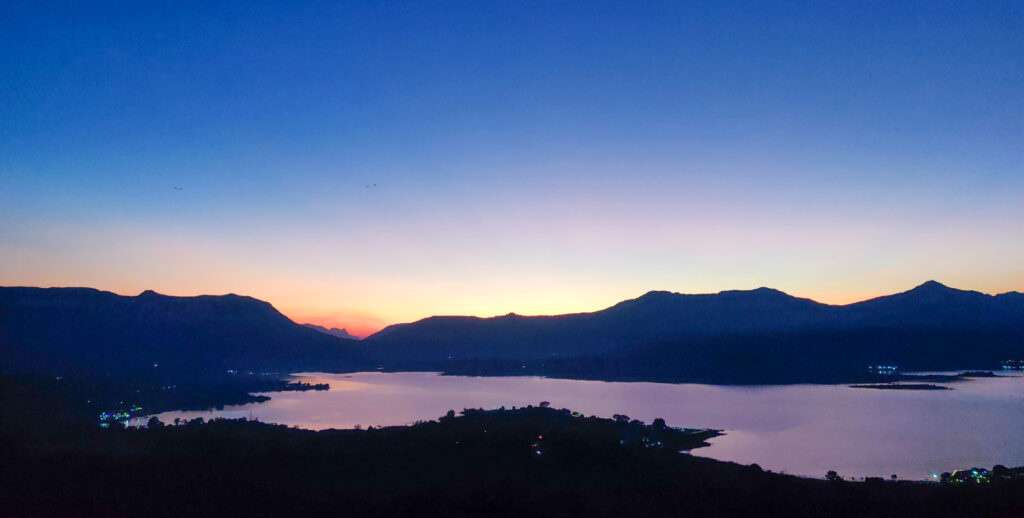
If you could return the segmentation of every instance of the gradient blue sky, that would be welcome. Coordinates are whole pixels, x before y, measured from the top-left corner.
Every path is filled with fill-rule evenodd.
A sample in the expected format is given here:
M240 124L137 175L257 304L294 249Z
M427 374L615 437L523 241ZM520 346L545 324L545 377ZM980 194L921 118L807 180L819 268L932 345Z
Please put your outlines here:
M556 313L597 309L655 288L694 293L764 286L840 304L909 288L931 277L958 287L994 292L1024 289L1024 2L706 2L470 2L143 2L59 4L5 1L0 7L0 285L89 286L131 294L147 289L181 295L235 292L266 299L296 320L350 327L363 334L383 325L438 314Z

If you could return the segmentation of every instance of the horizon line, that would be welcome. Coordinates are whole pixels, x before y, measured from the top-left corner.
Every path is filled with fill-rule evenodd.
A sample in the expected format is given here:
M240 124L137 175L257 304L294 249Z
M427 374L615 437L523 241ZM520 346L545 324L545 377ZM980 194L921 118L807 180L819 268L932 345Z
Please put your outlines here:
M513 316L526 317L555 317L600 312L622 303L640 299L651 294L661 293L685 296L713 296L728 293L747 293L766 290L776 292L792 298L810 301L821 305L833 307L845 307L905 293L929 286L968 293L976 293L991 297L1010 294L1018 294L1022 292L1014 290L998 293L989 293L976 290L967 290L956 288L934 280L929 280L906 290L880 295L842 304L834 304L823 302L807 297L798 296L779 289L763 286L757 288L721 290L717 292L688 293L666 290L649 290L636 297L624 299L596 310L546 314L520 314L513 311L508 313L485 316L469 314L433 314L409 321L389 323L372 332L353 332L348 325L340 327L354 336L361 340L391 326L409 324L432 318L462 317L484 319ZM293 318L276 307L271 301L252 296L235 293L214 294L204 293L193 295L168 295L148 288L135 295L127 295L108 290L84 286L20 286L0 286L0 288L61 289L82 289L111 294L122 297L137 298L147 294L178 298L219 297L232 296L248 298L270 304L274 309L298 325L313 324L329 329L339 327L337 324L327 324L306 318Z

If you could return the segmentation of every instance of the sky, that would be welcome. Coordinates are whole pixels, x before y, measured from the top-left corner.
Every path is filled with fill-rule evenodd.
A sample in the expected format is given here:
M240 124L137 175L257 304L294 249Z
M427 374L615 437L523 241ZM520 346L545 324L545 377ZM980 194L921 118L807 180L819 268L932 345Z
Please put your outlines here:
M827 303L845 303L905 290L930 279L990 293L1024 289L1024 2L1006 2L572 2L523 0L511 2L5 2L0 5L0 285L87 286L132 295L147 289L174 295L237 293L265 299L294 320L347 328L358 335L436 314L550 314L596 310L654 289L696 293L767 286Z

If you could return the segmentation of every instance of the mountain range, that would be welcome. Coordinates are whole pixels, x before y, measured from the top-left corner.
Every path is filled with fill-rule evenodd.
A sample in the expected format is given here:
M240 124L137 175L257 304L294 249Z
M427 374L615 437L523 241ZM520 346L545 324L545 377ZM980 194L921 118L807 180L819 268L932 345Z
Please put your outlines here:
M176 297L146 291L137 296L124 296L88 288L48 288L0 287L0 368L13 371L77 376L159 379L177 379L222 374L228 370L293 371L310 369L341 370L355 368L353 341L339 338L294 323L266 302L239 295Z
M602 355L646 345L679 340L707 340L747 336L799 334L826 332L833 334L863 333L868 330L886 330L908 334L989 336L994 335L1024 336L1024 294L1013 292L994 296L950 288L932 280L906 292L847 305L827 305L767 288L694 295L655 291L596 312L549 316L526 317L513 314L490 318L462 317L432 317L412 323L394 325L364 339L370 351L384 359L424 360L439 359L502 359L517 360Z
M232 369L345 371L370 368L426 370L471 374L536 374L568 377L723 382L729 383L815 381L861 373L870 363L896 363L907 369L995 368L1002 359L1024 359L1024 294L1015 292L993 295L955 289L930 281L906 292L846 305L827 305L767 288L694 295L654 291L596 312L549 316L506 315L497 317L435 316L411 323L390 326L358 342L337 336L343 331L294 323L267 303L238 295L171 297L148 291L133 297L84 288L0 288L0 368L50 372L131 373L168 371L198 375Z

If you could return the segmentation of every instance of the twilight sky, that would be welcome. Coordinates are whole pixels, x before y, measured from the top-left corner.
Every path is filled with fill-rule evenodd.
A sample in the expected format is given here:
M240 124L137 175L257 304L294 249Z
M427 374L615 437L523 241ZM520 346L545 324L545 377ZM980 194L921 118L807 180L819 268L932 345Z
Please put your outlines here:
M132 295L147 289L178 295L236 292L268 300L294 320L348 328L358 334L434 314L538 314L595 310L653 289L700 293L769 286L825 302L842 303L907 289L928 279L987 292L1024 290L1024 2L945 2L917 2L602 2L123 2L106 6L11 1L0 4L0 285L89 286Z

